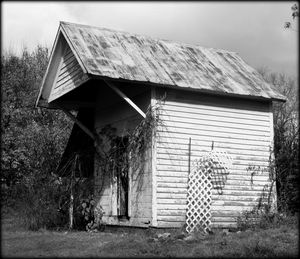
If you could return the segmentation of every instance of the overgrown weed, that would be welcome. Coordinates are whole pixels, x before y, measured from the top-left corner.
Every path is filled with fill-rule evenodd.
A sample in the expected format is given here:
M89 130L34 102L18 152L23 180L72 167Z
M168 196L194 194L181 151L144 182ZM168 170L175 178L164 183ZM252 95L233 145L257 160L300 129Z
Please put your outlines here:
M258 210L257 208L253 208L255 209L248 211L244 211L241 215L237 217L237 229L241 231L244 231L248 229L254 230L261 229L265 229L278 228L287 225L292 226L290 225L297 226L298 226L299 222L299 217L296 215L291 215L283 213L273 212L274 213L263 211L265 210Z

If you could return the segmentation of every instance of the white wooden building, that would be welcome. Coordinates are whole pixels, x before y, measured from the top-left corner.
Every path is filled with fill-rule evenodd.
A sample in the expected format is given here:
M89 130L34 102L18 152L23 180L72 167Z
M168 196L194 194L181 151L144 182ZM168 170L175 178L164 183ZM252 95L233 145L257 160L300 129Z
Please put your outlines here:
M144 36L83 25L61 22L56 37L48 66L37 101L37 106L55 109L62 109L71 117L70 110L78 110L82 117L89 118L89 127L78 117L74 121L91 139L96 139L99 131L106 125L110 125L116 129L116 134L120 136L126 131L134 129L144 118L148 107L155 104L164 96L160 112L164 127L159 127L155 136L149 140L152 144L147 154L147 161L143 164L142 185L136 178L137 172L129 171L128 195L125 212L120 212L116 181L108 176L103 177L96 162L93 171L98 202L105 211L104 220L109 224L148 227L182 227L186 221L188 178L192 162L212 150L212 142L214 150L225 151L232 157L233 165L226 175L219 174L221 186L213 186L212 192L211 215L212 226L228 227L236 225L236 218L240 212L254 207L270 182L268 172L262 172L253 176L247 168L254 166L267 167L273 140L273 125L272 102L286 100L283 96L264 81L261 76L235 53L223 50L210 49L181 43L154 39Z

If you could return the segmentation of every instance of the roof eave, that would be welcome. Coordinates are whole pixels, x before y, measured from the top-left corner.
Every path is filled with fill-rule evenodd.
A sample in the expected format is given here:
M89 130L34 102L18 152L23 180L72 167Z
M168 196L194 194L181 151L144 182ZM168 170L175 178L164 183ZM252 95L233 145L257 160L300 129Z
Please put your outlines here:
M267 97L251 95L239 94L229 93L212 90L194 88L192 87L183 87L175 85L160 84L147 81L142 81L125 79L121 78L115 78L87 73L90 77L92 79L110 80L115 81L121 81L129 83L133 83L149 85L151 86L163 88L164 87L170 89L174 89L178 90L195 92L199 93L203 93L213 95L224 96L233 97L237 97L255 100L268 101L275 101L284 102L287 100L283 98L273 97Z
M71 49L84 73L89 73L89 72L77 51L76 48L70 39L69 36L64 27L64 22L60 22L60 28L62 33L66 40L68 44Z
M43 77L42 81L37 98L35 103L35 107L42 107L39 104L42 93L44 87L45 81L47 77L51 64L51 62L53 58L53 54L55 49L57 45L58 40L60 33L60 26L57 32L55 39L53 44L52 47L50 54L49 60L47 66L46 71Z

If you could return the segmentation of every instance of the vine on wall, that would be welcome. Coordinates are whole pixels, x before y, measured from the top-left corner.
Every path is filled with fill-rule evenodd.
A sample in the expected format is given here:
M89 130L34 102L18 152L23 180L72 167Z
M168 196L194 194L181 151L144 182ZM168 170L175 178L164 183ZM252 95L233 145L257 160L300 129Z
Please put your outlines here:
M113 173L121 176L122 181L121 184L125 190L128 185L128 173L131 172L135 174L136 187L135 191L137 192L136 199L141 191L143 184L146 160L149 159L149 152L154 139L158 137L157 132L157 127L163 127L163 123L159 116L163 100L159 100L155 106L149 106L146 113L146 117L132 130L123 129L123 133L121 136L117 134L117 129L110 124L106 125L98 132L95 146L96 152L96 162L98 167L97 170L100 174L96 177L100 177L100 186L98 186L97 194L100 195L103 190L105 181L105 177L111 177L108 179L111 179Z
M135 172L137 198L143 185L145 165L147 159L149 158L148 153L151 150L152 140L157 137L157 128L164 125L159 117L162 103L162 99L154 106L150 106L147 110L145 119L141 120L139 124L131 131L124 129L122 136L117 134L117 129L109 125L105 125L98 133L94 149L83 149L72 154L60 170L60 178L65 180L58 185L64 186L65 193L59 199L59 210L61 214L70 216L69 222L70 228L85 229L88 231L95 231L103 229L103 223L102 219L104 211L100 204L96 205L96 199L95 195L99 196L103 190L105 178L118 174L122 180L121 185L125 190L128 185L128 171ZM85 177L83 165L78 157L89 155L90 156L95 153L97 167L96 171L100 172L98 182L100 185L94 193L94 185L95 179Z
M241 215L237 217L237 222L238 228L244 230L248 228L262 227L265 228L269 225L274 223L278 219L277 206L275 197L276 177L276 170L274 157L272 151L270 151L269 161L268 166L264 167L259 166L255 165L249 165L246 172L251 172L250 177L250 182L252 187L254 183L254 177L257 175L263 175L268 172L269 183L264 185L256 206L254 206L252 210L243 211Z

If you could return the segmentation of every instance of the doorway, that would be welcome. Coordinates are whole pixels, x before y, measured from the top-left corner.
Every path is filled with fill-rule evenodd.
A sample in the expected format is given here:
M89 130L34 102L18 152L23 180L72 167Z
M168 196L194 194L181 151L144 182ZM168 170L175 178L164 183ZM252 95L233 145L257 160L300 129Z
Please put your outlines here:
M128 176L129 168L129 164L127 151L128 143L128 137L115 137L113 145L113 166L112 170L113 174L114 190L113 195L115 196L114 199L116 202L112 205L116 207L116 215L121 219L128 219L129 217L129 174Z

